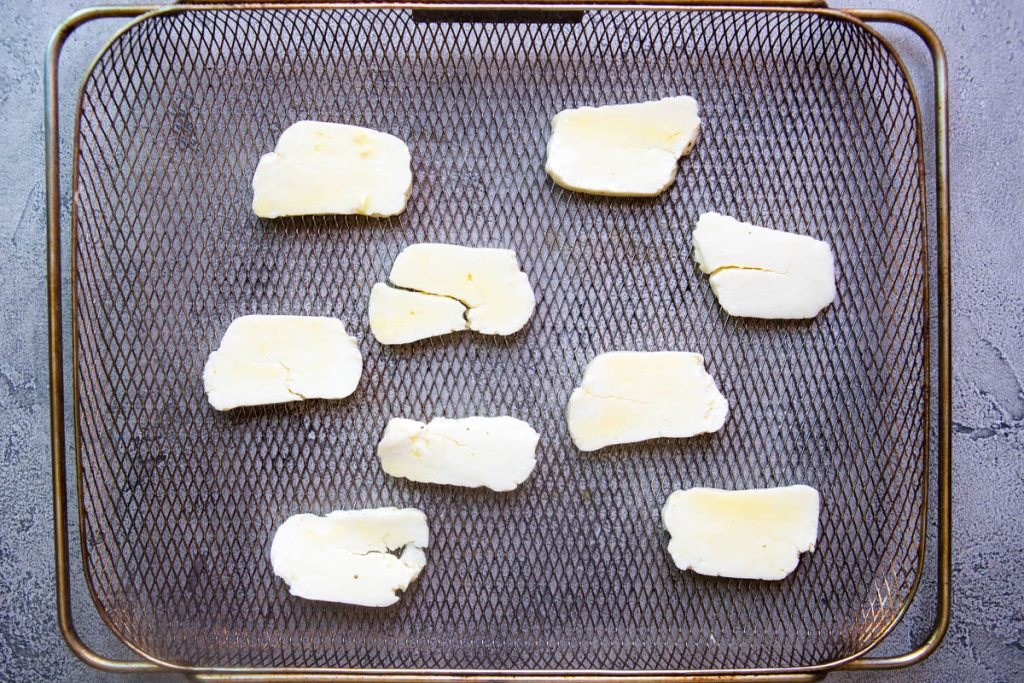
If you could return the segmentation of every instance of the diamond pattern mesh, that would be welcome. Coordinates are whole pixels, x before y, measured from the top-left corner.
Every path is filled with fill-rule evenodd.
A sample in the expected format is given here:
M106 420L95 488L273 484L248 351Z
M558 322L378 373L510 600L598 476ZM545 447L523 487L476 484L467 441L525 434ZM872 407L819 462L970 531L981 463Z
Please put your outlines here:
M926 411L925 282L920 154L913 95L896 62L876 37L851 22L808 12L588 11L579 23L455 23L418 21L406 10L292 10L179 11L146 19L116 39L83 85L75 201L76 370L86 570L99 610L122 637L151 655L185 666L483 668L492 669L708 669L815 665L853 654L882 634L912 592L920 547ZM372 341L366 315L368 293L403 247L423 240L515 248L539 295L536 314L521 334L495 339L467 333L390 349ZM289 514L383 505L416 506L428 513L433 535L427 570L394 608L375 610L294 600L271 571L267 553L273 531ZM262 222L250 212L252 170L283 128L302 118L348 122L398 134L412 147L415 182L408 212L391 220L320 216ZM751 487L813 484L824 496L819 546L788 579L775 583L742 582L678 572L667 555L658 509L671 490L688 486ZM658 441L581 454L572 447L563 416L566 399L594 354L613 349L701 351L732 407L721 433L680 441ZM564 192L544 176L543 158L550 116L569 106L643 100L683 93L698 97L704 124L700 139L669 192L651 200L607 199ZM338 316L359 339L366 363L360 387L350 399L216 413L202 394L201 368L233 317L256 312ZM813 235L832 243L838 262L838 301L814 321L785 323L729 319L690 258L692 224L705 209ZM542 434L535 476L510 495L414 484L384 476L373 452L387 418L510 414L529 421Z

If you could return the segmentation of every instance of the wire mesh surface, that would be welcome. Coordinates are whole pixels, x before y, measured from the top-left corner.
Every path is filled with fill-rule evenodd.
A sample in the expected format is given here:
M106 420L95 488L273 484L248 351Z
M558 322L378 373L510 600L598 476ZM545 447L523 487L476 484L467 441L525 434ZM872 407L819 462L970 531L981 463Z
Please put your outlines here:
M187 666L484 668L489 669L700 669L821 665L856 653L883 633L913 591L920 548L926 414L925 305L920 154L914 97L894 58L872 34L851 22L812 12L593 11L570 23L417 22L408 10L373 10L218 10L175 12L145 19L111 43L83 87L76 183L76 368L85 569L100 611L121 637L152 656ZM367 329L367 296L404 246L423 240L513 248L534 285L539 305L527 328L509 339L463 333L395 348L377 345ZM417 506L427 513L433 532L426 571L395 607L379 610L296 600L272 573L267 552L273 531L290 514L384 505ZM252 171L285 126L304 118L352 123L394 133L409 142L415 186L407 212L396 218L312 217L264 221L250 213ZM823 497L818 548L783 582L747 582L679 572L670 561L658 510L671 490L699 485L733 488L796 484L815 485ZM573 448L564 419L565 402L594 354L614 350L698 350L732 406L723 431L687 440L647 442L583 454ZM689 93L701 102L702 134L671 189L653 200L608 199L564 192L544 176L543 159L551 115L566 107L642 100ZM252 312L338 316L359 339L366 365L358 391L350 398L216 413L205 400L200 371L232 318ZM691 230L699 213L710 210L828 240L838 260L838 301L811 322L770 322L729 318L691 259ZM388 418L509 414L528 421L542 434L533 478L508 494L409 483L382 474L374 449Z

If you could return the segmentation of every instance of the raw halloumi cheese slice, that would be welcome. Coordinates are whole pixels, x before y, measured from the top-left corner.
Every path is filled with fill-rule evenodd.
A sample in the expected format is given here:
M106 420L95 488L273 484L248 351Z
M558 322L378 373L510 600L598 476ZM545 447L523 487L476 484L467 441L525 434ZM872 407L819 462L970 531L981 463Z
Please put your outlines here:
M211 405L218 410L229 410L237 407L298 401L313 398L336 399L347 397L355 391L362 371L362 357L355 339L347 334L344 324L335 318L279 315L248 315L236 319L230 324L217 350L210 354L203 372L204 387Z
M760 227L714 212L701 214L693 235L695 261L703 272L709 274L711 287L721 306L732 316L772 319L799 319L812 318L834 301L836 295L834 259L830 245L808 236Z
M394 418L389 421L378 447L378 453L384 471L393 476L406 478L413 481L471 487L486 487L496 491L508 491L514 489L529 477L536 464L535 452L540 435L526 422L508 416L494 417L475 416L461 419L435 418L428 423L402 418Z
M404 344L469 328L465 316L467 307L453 298L395 288L383 283L376 283L371 291L368 314L371 331L379 343L387 345Z
M532 315L536 301L527 275L520 269L515 252L507 249L478 248L436 243L419 243L405 248L396 258L389 276L391 283L399 287L424 293L449 297L458 301L467 308L465 319L469 329L485 334L510 335L523 327Z
M298 121L281 134L274 151L261 157L252 180L254 195L252 207L255 215L266 218L318 214L355 214L380 217L396 215L404 211L412 186L411 159L407 144L393 135L357 126L315 121Z
M593 451L610 445L628 443L663 437L679 438L717 431L723 426L728 410L728 403L711 376L705 369L703 355L687 352L611 352L598 355L587 366L581 386L575 389L570 396L567 412L568 427L573 440L580 450Z
M383 508L332 512L325 516L299 514L288 518L275 532L270 551L273 572L286 582L292 595L308 599L374 607L388 606L398 602L397 591L406 589L419 575L427 562L423 549L429 545L429 530L425 514L416 508Z
M785 487L731 491L711 488L695 488L675 491L668 498L662 510L663 523L672 537L667 547L677 567L706 575L748 579L781 580L796 568L801 553L814 551L818 533L819 495L816 489L803 485Z
M552 120L552 131L547 150L546 171L557 184L568 189L586 193L615 196L653 196L661 193L675 181L678 160L690 151L698 136L700 125L697 101L688 96L679 96L648 102L570 109L558 113Z

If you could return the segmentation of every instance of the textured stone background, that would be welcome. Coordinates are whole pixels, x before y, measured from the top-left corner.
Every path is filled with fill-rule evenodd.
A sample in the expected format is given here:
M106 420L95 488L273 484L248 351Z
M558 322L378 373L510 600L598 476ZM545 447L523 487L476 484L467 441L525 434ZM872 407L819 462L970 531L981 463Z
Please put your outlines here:
M895 673L835 674L830 681L1024 681L1024 386L1024 7L1022 0L891 0L863 1L862 6L897 7L921 16L938 32L949 54L950 76L954 307L955 591L952 626L941 649L921 666ZM45 43L54 27L82 3L78 0L46 2L4 0L4 19L0 28L0 114L5 152L0 179L0 454L0 681L98 681L113 678L78 663L64 645L56 627L54 608L47 393L41 97L41 63ZM85 32L66 52L67 89L71 90L108 26ZM86 600L78 600L79 627L86 641L103 653L124 654L116 640L91 613ZM928 62L916 38L903 30L885 32L908 56L908 67L922 80L921 102L929 102ZM894 653L929 631L932 616L926 608L915 607L883 647ZM920 593L924 603L935 593L927 580ZM80 597L85 589L79 581L74 589Z

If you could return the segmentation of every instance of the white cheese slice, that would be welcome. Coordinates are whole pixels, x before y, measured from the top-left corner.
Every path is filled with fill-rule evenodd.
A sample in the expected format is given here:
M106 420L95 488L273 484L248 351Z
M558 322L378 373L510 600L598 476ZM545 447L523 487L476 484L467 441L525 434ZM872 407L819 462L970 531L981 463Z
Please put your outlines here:
M547 150L546 171L557 184L568 189L587 193L615 196L653 196L661 193L673 183L676 176L678 160L690 151L698 136L700 125L697 102L692 97L678 96L649 102L569 109L558 113L552 120L552 131Z
M709 488L696 488L675 491L668 498L662 510L663 523L671 536L668 549L677 567L707 575L749 579L780 580L796 569L800 553L814 551L818 533L819 495L816 489L803 485L785 487L732 491Z
M705 213L700 216L694 234L694 259L702 271L710 275L710 284L721 306L732 316L772 319L799 319L812 318L834 301L836 293L834 261L831 248L827 243L810 237L761 227L716 213Z
M394 288L382 283L376 283L371 291L368 314L371 331L379 343L387 345L403 344L453 332L467 329L465 314L468 308L460 302L448 297Z
M396 286L421 292L455 298L467 307L466 318L469 329L486 334L509 335L521 329L529 319L535 307L535 297L527 275L520 270L515 252L507 249L478 248L436 243L422 243L409 246L397 256L388 278Z
M212 406L218 410L229 410L237 407L298 401L313 398L336 399L347 397L355 391L362 371L362 359L356 340L347 334L344 324L336 318L275 315L247 315L234 320L227 329L218 349L210 354L203 373L204 388Z
M568 427L574 442L581 451L593 451L610 445L628 443L663 437L680 438L719 430L723 426L728 410L728 402L720 392L713 378L705 371L703 356L697 353L677 352L611 352L598 355L587 366L581 386L575 389L570 396L567 412Z
M393 476L406 478L413 481L471 487L486 487L496 491L510 491L529 477L536 464L535 451L540 435L526 422L507 416L495 417L476 416L461 419L435 418L427 424L412 419L394 418L389 421L378 447L378 453L384 471Z
M429 543L429 530L424 512L413 508L388 508L332 512L325 516L298 514L287 519L276 531L271 546L271 562L274 573L286 582L292 595L308 599L374 607L388 606L399 601L395 591L404 590L418 577L427 562L423 550Z
M263 218L317 214L356 214L372 216L389 216L401 213L411 192L412 176L409 148L401 139L389 134L358 126L314 121L299 121L282 132L274 151L261 157L253 178L253 212Z

